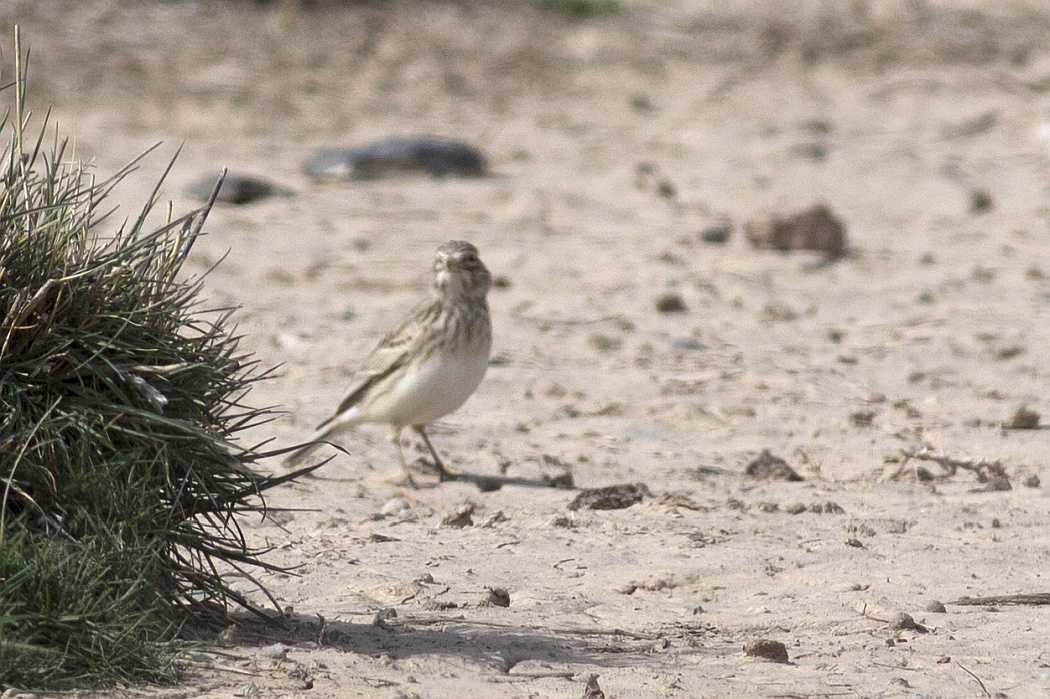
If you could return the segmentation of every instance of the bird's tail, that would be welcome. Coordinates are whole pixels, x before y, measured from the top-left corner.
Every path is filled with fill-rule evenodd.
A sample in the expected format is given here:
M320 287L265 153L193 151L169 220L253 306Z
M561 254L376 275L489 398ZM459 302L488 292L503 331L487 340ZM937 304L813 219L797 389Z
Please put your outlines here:
M332 419L319 426L318 431L302 447L291 452L282 462L285 467L290 469L299 465L321 446L330 446L343 453L347 453L345 449L326 440L345 431L351 423L336 422L332 424Z

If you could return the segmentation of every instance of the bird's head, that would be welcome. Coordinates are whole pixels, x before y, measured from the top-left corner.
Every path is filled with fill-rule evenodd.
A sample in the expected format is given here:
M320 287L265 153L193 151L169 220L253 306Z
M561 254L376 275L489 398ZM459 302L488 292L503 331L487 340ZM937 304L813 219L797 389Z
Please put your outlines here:
M438 293L444 298L455 297L474 299L484 299L492 285L492 276L479 257L477 247L467 242L453 240L440 246L437 251L434 263L435 278L434 285Z

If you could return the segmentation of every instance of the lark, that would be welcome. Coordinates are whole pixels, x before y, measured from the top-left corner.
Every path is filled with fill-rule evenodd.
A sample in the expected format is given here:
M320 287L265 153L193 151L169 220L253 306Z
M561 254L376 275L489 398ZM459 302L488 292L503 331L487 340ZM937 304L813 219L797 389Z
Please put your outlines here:
M477 248L468 242L452 240L437 248L433 266L432 299L421 305L381 341L364 362L345 398L331 417L320 424L312 441L331 439L363 423L389 424L393 428L391 436L409 485L415 485L400 442L402 430L408 426L419 434L429 450L440 481L450 480L453 476L445 467L425 430L428 425L460 408L478 387L488 366L492 337L487 295L492 285L492 276L479 257ZM292 454L285 462L290 466L297 464L319 445L310 445Z

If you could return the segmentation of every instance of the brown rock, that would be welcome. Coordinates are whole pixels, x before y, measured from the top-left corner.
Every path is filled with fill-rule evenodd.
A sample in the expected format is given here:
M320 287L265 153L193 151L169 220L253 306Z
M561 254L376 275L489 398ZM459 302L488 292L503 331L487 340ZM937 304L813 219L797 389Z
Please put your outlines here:
M591 674L587 680L584 693L581 699L605 699L605 695L598 683L599 674Z
M745 473L750 477L761 480L775 480L798 481L805 480L789 466L785 460L772 454L766 449L752 462L747 466Z
M759 639L748 643L744 647L744 654L751 657L760 657L774 662L783 663L789 663L789 657L785 645L781 642L768 639Z
M601 488L582 490L569 506L571 510L586 509L602 510L623 509L642 501L644 491L639 486L632 484L621 484Z
M798 250L811 250L825 253L829 257L838 257L845 253L847 247L845 225L827 206L820 204L788 217L775 216L749 222L743 227L747 238L755 248L787 251Z
M1016 410L1009 421L1006 426L1011 429L1038 429L1041 416L1038 412L1023 406Z

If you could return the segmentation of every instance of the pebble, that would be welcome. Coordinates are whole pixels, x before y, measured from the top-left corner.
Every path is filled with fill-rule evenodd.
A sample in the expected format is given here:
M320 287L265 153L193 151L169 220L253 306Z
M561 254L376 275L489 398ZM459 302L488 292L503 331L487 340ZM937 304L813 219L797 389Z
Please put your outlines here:
M655 300L656 310L661 313L679 313L687 311L686 305L680 294L671 292L662 295Z
M624 509L642 501L643 495L643 488L633 484L622 484L601 488L582 490L568 507L572 510L584 509L603 510Z
M287 654L287 648L281 643L275 643L273 644L259 648L258 653L261 656L280 659L286 658Z
M731 236L732 232L732 225L728 223L723 223L710 226L702 230L700 234L701 241L711 244L725 244Z
M670 339L670 349L678 351L693 351L705 349L705 347L698 339L688 336L681 336Z
M486 159L477 148L459 141L432 137L420 136L416 137L392 137L371 142L358 147L325 149L319 150L303 164L302 171L308 176L319 179L345 179L350 180L375 179L398 173L421 172L437 177L451 176L464 177L480 177L487 173Z
M744 647L744 654L750 657L760 657L774 662L785 663L789 663L789 657L785 645L781 642L768 639L759 639L748 643Z
M290 190L279 186L264 178L251 175L245 175L228 172L216 198L217 202L239 205L250 203L274 196L287 196L291 194ZM205 202L209 200L218 179L218 175L205 175L189 185L183 190L186 195L196 200Z
M392 518L398 521L413 521L419 518L406 500L400 497L389 500L380 510L380 515L385 518Z
M799 250L811 250L825 253L829 257L837 257L843 255L847 248L845 223L825 205L819 204L794 214L785 216L774 216L749 222L744 227L745 236L755 248L786 251Z

